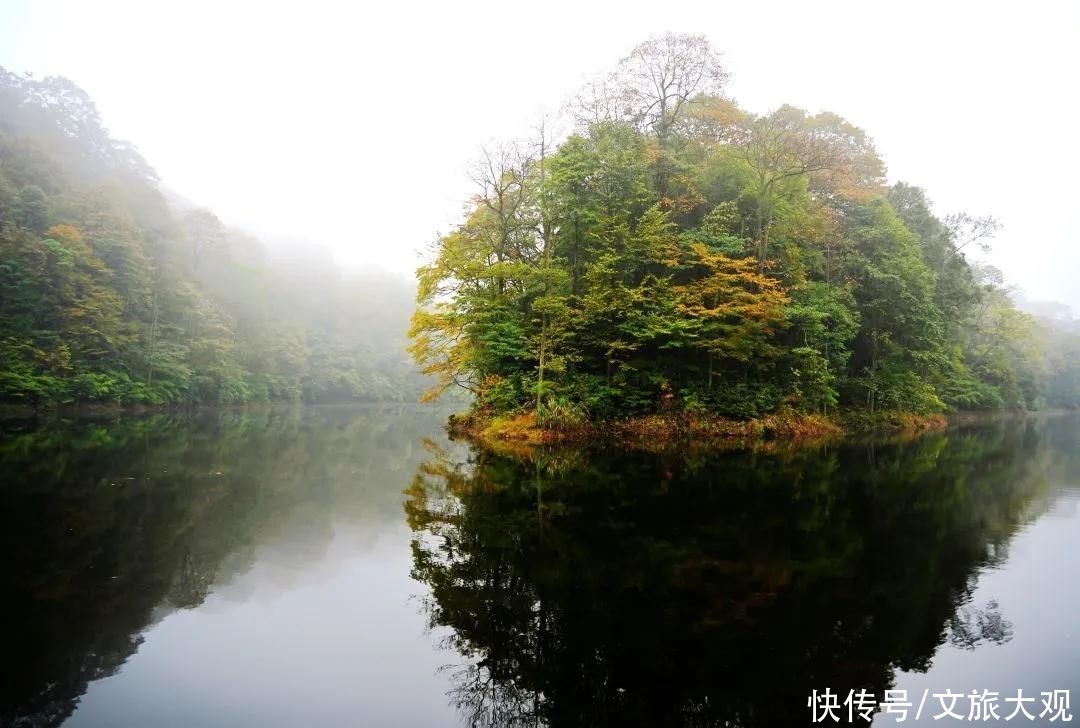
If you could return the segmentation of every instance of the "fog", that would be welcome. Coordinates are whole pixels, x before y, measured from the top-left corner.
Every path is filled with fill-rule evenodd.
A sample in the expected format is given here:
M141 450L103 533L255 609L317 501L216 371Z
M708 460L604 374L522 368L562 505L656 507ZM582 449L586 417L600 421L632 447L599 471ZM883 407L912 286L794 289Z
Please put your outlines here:
M863 3L713 4L647 3L447 4L343 4L7 2L0 12L0 65L14 71L64 75L88 91L114 137L132 141L160 174L164 186L267 240L284 239L330 248L343 266L377 266L405 275L417 265L417 250L460 217L469 186L466 169L483 142L525 134L540 110L554 110L588 75L608 68L648 34L667 30L703 33L722 51L733 78L728 90L743 108L760 113L784 103L837 112L869 131L888 165L890 178L926 187L939 215L957 211L994 215L1004 224L988 257L1033 299L1056 299L1080 310L1076 281L1080 221L1072 179L1080 154L1072 128L1080 105L1073 89L1080 62L1080 6L1064 1L1020 7L1010 4L897 2L868 9Z

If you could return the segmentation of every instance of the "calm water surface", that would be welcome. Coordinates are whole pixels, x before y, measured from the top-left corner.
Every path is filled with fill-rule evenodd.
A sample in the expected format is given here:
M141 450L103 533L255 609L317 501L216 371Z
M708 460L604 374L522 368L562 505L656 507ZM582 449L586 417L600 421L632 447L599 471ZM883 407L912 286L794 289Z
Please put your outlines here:
M655 455L564 449L528 456L475 451L442 435L443 411L359 407L7 424L0 435L0 548L5 560L0 726L86 726L809 725L811 691L865 689L879 700L887 689L906 689L917 706L922 693L992 691L1011 696L1063 689L1080 698L1080 416L1017 420L899 442L750 453ZM945 725L938 702L930 697L919 723ZM874 725L893 725L896 717L878 713Z

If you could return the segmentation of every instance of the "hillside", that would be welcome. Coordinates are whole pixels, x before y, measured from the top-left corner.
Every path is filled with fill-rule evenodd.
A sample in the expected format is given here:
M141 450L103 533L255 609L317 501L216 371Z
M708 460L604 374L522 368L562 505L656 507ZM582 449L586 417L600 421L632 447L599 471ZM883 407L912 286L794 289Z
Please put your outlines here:
M90 401L151 405L268 401L416 400L425 383L403 351L413 291L408 284L383 274L343 275L326 254L299 252L289 264L271 261L260 241L223 225L212 212L168 201L152 168L130 144L110 138L89 96L67 79L20 76L0 69L0 401L44 405Z

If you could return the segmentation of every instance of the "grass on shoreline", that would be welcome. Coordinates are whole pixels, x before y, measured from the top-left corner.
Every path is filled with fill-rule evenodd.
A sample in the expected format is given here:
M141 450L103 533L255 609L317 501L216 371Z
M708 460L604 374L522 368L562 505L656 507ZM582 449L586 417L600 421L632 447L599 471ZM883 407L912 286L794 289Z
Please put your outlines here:
M522 412L504 415L476 412L452 416L448 424L449 433L495 449L511 444L527 447L561 444L584 444L600 441L634 449L660 450L683 445L728 446L749 446L772 442L791 444L811 444L838 440L853 434L876 432L914 435L946 427L948 422L943 415L920 416L908 413L892 412L870 415L864 412L848 413L835 417L806 414L788 410L749 420L737 420L713 416L674 414L654 414L602 422L587 421L570 426L555 428L541 426L533 412Z

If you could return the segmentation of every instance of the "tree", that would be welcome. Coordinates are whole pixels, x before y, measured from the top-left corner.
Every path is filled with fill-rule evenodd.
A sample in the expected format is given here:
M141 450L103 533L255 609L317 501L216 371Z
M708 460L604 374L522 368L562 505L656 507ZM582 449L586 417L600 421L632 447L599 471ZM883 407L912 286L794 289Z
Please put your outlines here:
M589 125L610 121L626 121L640 131L654 135L656 142L653 169L653 182L660 196L665 194L671 169L668 146L672 131L691 105L699 98L721 96L730 75L720 62L720 56L704 36L667 33L642 42L620 61L615 71L608 77L590 83L578 97L574 106L579 120Z
M846 374L851 342L859 331L860 318L854 298L849 290L818 281L808 281L791 292L791 302L786 312L794 337L792 352L795 359L792 366L800 396L806 408L827 414L830 407L835 407L839 398L838 380Z
M585 95L579 95L573 105L580 121L589 126L608 121L628 121L640 130L654 134L659 140L666 140L688 106L699 96L721 96L730 75L720 62L720 56L703 35L694 35L666 33L649 39L637 46L621 60L613 73L587 86Z
M692 339L708 356L708 370L707 387L712 388L716 359L733 361L745 364L753 360L761 361L775 358L778 352L772 339L785 324L784 309L788 298L775 279L757 273L754 261L747 259L731 259L719 253L710 252L703 244L696 243L691 245L683 264L693 271L692 281L677 288L679 310L685 313L694 324Z
M777 196L785 182L814 177L826 190L843 190L850 186L862 187L875 184L882 175L883 168L864 132L835 115L825 112L812 117L796 107L784 106L753 121L742 145L746 162L754 171L753 195L755 200L753 235L757 247L758 273L764 272L769 253L769 233L775 217Z
M855 247L848 265L855 280L854 294L861 316L861 328L855 343L852 363L861 380L868 408L873 412L883 404L888 408L922 412L941 409L943 405L927 379L944 365L944 330L941 313L933 301L934 274L922 260L915 235L909 231L885 200L877 200L855 207L847 224Z

